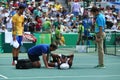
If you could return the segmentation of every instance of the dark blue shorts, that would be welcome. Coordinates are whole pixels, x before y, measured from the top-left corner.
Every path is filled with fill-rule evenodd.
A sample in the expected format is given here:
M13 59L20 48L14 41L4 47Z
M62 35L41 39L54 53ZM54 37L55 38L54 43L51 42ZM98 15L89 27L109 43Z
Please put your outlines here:
M21 44L23 37L24 36L16 36L16 39L21 47L22 44L22 42Z
M37 61L41 61L40 60L39 56L33 55L28 54L28 58L33 62Z

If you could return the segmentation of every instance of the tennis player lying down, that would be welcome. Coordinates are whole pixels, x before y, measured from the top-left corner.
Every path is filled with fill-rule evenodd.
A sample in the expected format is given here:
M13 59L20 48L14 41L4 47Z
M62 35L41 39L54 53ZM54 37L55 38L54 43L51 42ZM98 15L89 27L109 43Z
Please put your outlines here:
M73 54L68 55L58 54L51 54L52 58L52 61L50 61L49 66L54 67L58 67L58 69L67 69L71 68L74 56Z

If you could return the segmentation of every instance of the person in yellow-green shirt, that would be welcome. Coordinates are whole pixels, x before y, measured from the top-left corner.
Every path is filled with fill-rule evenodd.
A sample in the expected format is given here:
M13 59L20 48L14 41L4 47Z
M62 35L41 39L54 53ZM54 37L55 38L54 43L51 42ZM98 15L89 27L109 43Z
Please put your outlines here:
M55 7L57 11L61 11L59 10L63 7L62 6L59 2L56 2Z
M56 27L55 34L55 38L57 45L61 45L60 40L60 27L59 25L57 29Z
M19 47L18 48L14 47L13 47L12 51L13 59L12 65L15 65L17 62L20 48L22 40L22 38L24 30L24 25L23 27L24 23L24 18L23 13L25 9L25 6L21 4L19 7L18 11L12 18L12 33L13 41L16 41L16 39L19 44Z
M65 39L62 33L60 35L60 43L62 46L66 46L65 41Z
M43 32L52 33L52 27L51 22L49 18L46 18L46 21L44 21L42 27L43 25L42 30Z
M84 41L82 37L84 36L84 26L82 25L82 21L80 21L78 27L78 38L77 45L81 45L80 44L81 41L83 46L84 42Z

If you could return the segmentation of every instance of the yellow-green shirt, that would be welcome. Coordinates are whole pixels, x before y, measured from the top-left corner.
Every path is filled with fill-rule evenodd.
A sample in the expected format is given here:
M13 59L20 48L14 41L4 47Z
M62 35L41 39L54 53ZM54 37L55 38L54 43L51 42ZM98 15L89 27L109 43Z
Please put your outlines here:
M60 30L58 29L56 29L55 32L56 37L59 38L60 38Z
M23 36L24 26L23 27L24 20L24 16L23 15L19 16L20 15L16 14L12 17L12 21L15 25L15 31L12 32L13 34L21 36L22 34Z
M84 33L84 26L83 25L79 25L78 28L78 33Z
M59 5L55 4L55 6L56 10L60 10L61 6L62 7L59 3Z

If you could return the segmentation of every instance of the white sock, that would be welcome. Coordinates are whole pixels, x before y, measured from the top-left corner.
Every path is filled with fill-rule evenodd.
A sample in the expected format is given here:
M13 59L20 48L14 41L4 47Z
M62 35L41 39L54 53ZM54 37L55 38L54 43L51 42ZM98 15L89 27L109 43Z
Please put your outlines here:
M57 61L55 64L55 67L59 66L58 65Z

